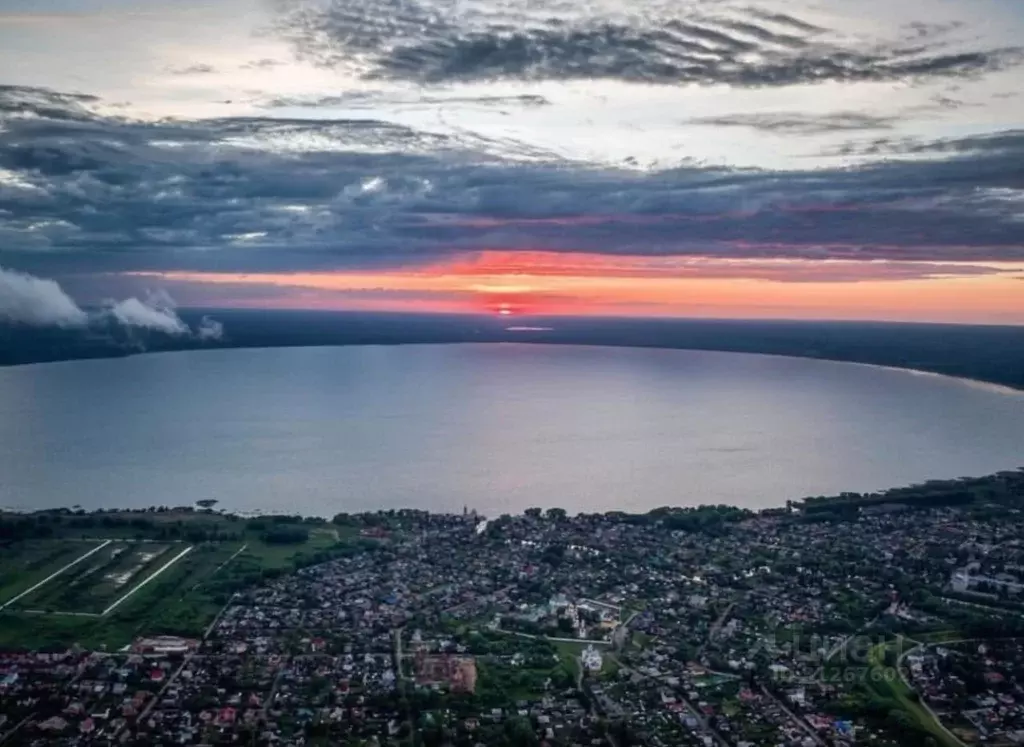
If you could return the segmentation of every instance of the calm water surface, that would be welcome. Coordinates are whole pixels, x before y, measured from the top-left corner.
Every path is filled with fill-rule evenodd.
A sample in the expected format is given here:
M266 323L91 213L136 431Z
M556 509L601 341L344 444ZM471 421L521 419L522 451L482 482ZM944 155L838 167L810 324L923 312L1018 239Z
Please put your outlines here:
M465 505L491 515L538 506L562 506L571 512L719 503L765 508L811 494L877 489L928 479L981 474L1024 465L1024 395L938 377L845 364L728 353L518 345L454 345L205 351L0 369L0 507L35 508L80 505L85 508L181 505L213 497L223 508L320 514L397 507L460 511Z

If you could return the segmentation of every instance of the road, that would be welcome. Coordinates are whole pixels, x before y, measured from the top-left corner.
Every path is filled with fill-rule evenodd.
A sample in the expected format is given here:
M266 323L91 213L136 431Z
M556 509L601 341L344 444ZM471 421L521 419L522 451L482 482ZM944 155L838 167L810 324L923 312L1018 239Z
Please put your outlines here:
M761 687L763 694L769 698L779 706L791 719L795 723L804 731L821 747L826 747L825 741L810 726L803 718L799 717L794 713L780 700L763 685Z
M137 725L144 724L144 722L153 708L161 699L170 686L177 680L181 673L193 657L193 654L189 654L184 657L182 662L170 677L166 679L162 687L146 705L143 711L139 714L134 723ZM128 725L127 720L115 734L114 737L115 741Z
M590 644L595 646L611 646L611 641L607 640L558 637L551 637L542 635L530 634L517 631L510 631L501 629L497 629L492 632L532 639L538 639L556 642L574 643L583 644Z
M212 578L248 548L248 543L245 543L234 553L217 567L210 575Z
M201 640L205 642L210 636L223 615L231 604L239 595L237 592L232 594L228 601L225 604L217 613L204 632Z
M396 628L393 632L396 682L399 682L404 679L402 663L403 654L402 645L402 636L403 628Z
M33 712L14 725L14 727L8 731L0 735L0 744L4 743L11 737L24 725L33 719L36 714Z
M184 658L181 664L165 682L154 698L150 701L134 721L135 725L142 724L152 709L166 691L175 681L193 658L195 654L189 653ZM201 639L199 648L206 642L223 614L232 603L237 595L233 595L219 611L205 631ZM114 742L129 724L127 720L118 731L113 735Z
M896 666L896 670L902 682L907 689L916 692L916 690L906 677L904 673L903 663L906 657L918 649L930 645L938 645L945 646L950 644L971 642L978 639L958 639L960 640L944 641L939 644L919 644L900 655L897 660ZM953 742L961 747L968 747L965 743L944 725L938 714L931 707L922 696L917 702L929 715L940 728Z
M728 604L726 608L722 613L715 621L712 625L709 631L709 642L715 640L720 633L721 629L724 625L732 611L738 602L734 601Z
M621 650L625 646L629 632L629 626L632 622L640 613L640 611L633 611L627 619L623 622L613 631L612 638L613 647L617 650Z
M292 661L292 657L288 657L278 669L272 682L270 690L265 699L261 711L262 716L265 720L268 711L273 702L281 681L285 672L288 668Z
M675 692L680 701L697 721L704 732L710 735L723 747L730 747L730 743L716 730L710 725L706 717L686 697L681 688L669 684L662 678L649 675L634 669L624 664L620 660L615 659L621 671L627 674L635 674L640 677L664 683L667 687Z

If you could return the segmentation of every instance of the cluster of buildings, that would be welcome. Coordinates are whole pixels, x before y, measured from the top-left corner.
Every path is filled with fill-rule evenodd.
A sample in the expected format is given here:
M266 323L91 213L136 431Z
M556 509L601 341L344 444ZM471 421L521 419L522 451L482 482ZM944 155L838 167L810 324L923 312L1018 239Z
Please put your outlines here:
M46 744L111 743L154 704L156 695L169 675L172 664L169 660L133 654L111 655L87 652L75 648L60 652L0 652L0 735L19 736L17 742Z
M553 596L544 603L521 602L516 609L503 609L504 614L496 613L491 624L492 629L531 634L542 634L553 638L564 637L574 638L584 641L611 642L614 632L619 628L622 621L622 608L612 603L588 599L570 599L564 592Z
M410 515L377 532L374 547L236 592L204 637L189 640L150 636L123 653L8 653L0 655L0 731L25 744L323 744L400 745L414 733L435 735L439 745L537 744L545 747L651 745L829 747L867 742L884 747L902 745L898 726L862 704L872 695L862 680L846 676L878 669L877 651L896 636L957 627L967 620L1001 620L1008 612L981 596L969 602L950 582L962 568L995 578L1020 562L1018 515L984 516L967 507L868 513L840 523L783 515L746 518L708 532L671 530L655 518L626 520L619 516L508 516L482 525L471 516ZM897 667L942 719L962 714L963 727L989 739L1024 737L1024 656L1017 645L924 647L884 666Z
M1024 640L963 640L923 646L908 653L905 658L908 678L924 702L952 728L979 741L996 744L1024 744Z

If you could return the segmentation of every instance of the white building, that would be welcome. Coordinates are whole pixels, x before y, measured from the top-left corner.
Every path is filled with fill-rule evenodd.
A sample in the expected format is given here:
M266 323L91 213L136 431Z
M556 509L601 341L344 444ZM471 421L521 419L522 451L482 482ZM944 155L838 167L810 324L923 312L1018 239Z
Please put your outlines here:
M588 645L583 651L581 655L581 661L585 669L588 671L596 672L601 670L603 663L601 655L593 645Z

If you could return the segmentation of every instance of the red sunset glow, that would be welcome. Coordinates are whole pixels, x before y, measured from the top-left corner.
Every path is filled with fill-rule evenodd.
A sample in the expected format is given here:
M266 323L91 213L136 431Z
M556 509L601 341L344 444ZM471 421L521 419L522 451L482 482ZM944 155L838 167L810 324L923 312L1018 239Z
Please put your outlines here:
M137 273L198 289L219 287L222 303L232 285L251 289L233 305L312 308L351 308L509 315L628 315L778 318L849 318L1024 323L1024 297L1017 265L989 263L936 263L731 259L691 257L646 257L550 252L484 251L428 265L390 270L299 273Z

